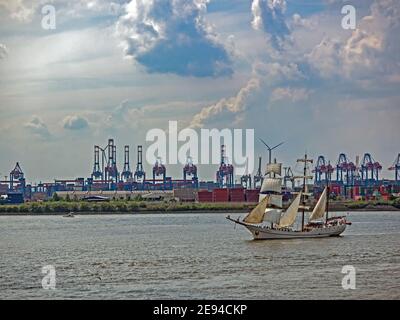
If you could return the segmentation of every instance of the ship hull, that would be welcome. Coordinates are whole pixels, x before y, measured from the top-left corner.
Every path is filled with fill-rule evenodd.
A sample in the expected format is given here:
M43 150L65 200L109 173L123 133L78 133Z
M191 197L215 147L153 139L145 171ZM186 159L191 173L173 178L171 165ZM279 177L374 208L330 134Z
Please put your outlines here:
M239 224L244 226L252 235L255 240L263 240L286 239L313 238L317 238L332 237L338 236L344 232L346 228L346 224L340 224L333 226L326 226L315 228L305 231L298 231L283 229L274 229L264 226L260 226L249 224L244 223L236 220L230 219L232 221Z

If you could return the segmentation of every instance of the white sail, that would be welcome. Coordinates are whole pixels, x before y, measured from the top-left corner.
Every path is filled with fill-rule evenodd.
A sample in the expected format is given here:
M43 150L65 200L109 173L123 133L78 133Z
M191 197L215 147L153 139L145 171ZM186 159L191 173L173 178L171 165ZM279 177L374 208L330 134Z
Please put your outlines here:
M324 215L326 210L327 198L327 188L325 188L318 201L309 218L310 221L318 220L322 218L323 218Z
M265 210L264 221L271 222L277 224L279 224L281 217L281 211L276 209L269 208Z
M265 212L269 197L267 195L243 220L244 222L248 223L257 224L262 222L264 217Z
M270 197L270 199L268 205L270 207L282 208L282 195L271 194Z
M281 175L282 168L282 164L280 163L271 163L266 165L266 174L271 174L271 173L279 175Z
M282 216L280 220L279 227L287 227L291 226L295 222L300 202L301 196L301 192L300 192Z
M281 186L282 182L280 181L283 180L279 178L273 179L275 178L264 178L261 188L260 192L272 192L281 193Z
M267 198L267 194L261 194L260 192L259 197L259 202L261 202L266 196Z

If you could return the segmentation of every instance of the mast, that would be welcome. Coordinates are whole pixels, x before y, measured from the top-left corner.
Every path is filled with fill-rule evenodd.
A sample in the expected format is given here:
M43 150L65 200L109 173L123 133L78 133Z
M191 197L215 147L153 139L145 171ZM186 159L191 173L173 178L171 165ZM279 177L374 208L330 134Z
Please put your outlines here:
M269 150L269 162L271 165L271 150ZM276 177L275 172L272 174L271 172L269 176L274 178ZM273 228L273 222L271 220L270 226L272 230ZM276 159L275 157L274 162L275 163L277 162Z
M329 182L327 178L326 182L327 181L326 187L327 191L326 206L326 222L328 221L329 209L329 203L330 189Z
M298 159L297 162L304 162L303 177L302 175L303 180L303 184L302 201L302 220L301 231L305 230L304 229L304 221L306 205L306 201L307 187L306 188L307 182L307 178L308 180L307 173L307 164L309 163L313 163L313 160L307 158L307 154L304 155L306 156L302 159Z
M270 199L268 205L268 209L282 209L282 180L280 176L282 175L281 169L283 164L277 162L275 158L273 163L269 162L266 167L265 171L265 175L263 181L260 191L260 195L264 195L264 197L269 197ZM271 222L271 228L273 228L273 223L277 223L275 218L274 218L272 213L265 216L267 222L268 221Z
M303 231L304 227L305 207L306 203L306 199L304 195L306 192L306 178L307 170L306 172L307 162L307 154L305 154L304 162L303 179L303 195L301 201L302 199L302 220L301 231Z

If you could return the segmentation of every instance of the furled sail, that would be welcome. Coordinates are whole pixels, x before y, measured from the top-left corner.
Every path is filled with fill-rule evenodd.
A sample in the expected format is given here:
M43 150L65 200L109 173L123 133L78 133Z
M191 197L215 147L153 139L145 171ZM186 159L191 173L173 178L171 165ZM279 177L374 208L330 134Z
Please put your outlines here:
M281 193L281 185L282 183L280 178L264 178L262 186L260 191L261 193L266 192L272 192Z
M299 206L302 193L300 192L282 216L280 220L279 227L288 227L292 225L295 222Z
M318 201L316 205L309 218L310 221L318 220L322 218L323 218L324 215L326 210L327 198L327 188L325 188Z
M281 211L276 209L269 208L265 210L264 221L270 222L274 223L279 224L281 217Z
M249 223L255 224L260 223L263 221L264 216L267 204L268 204L269 196L267 196L262 199L262 200L243 220L244 222Z
M280 163L270 163L266 165L266 174L271 174L271 173L279 175L281 175L282 168L282 164Z

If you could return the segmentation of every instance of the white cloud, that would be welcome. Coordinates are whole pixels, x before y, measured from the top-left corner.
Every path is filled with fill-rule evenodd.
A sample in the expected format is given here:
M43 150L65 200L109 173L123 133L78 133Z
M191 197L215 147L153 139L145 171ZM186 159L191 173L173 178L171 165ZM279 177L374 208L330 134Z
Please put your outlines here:
M225 112L229 113L235 117L235 123L236 123L244 119L243 114L248 108L252 106L253 100L260 100L263 94L268 94L273 87L282 83L286 83L288 81L296 81L300 80L304 77L295 63L282 64L277 62L267 63L258 62L253 65L253 75L242 88L241 87L236 95L229 98L222 98L217 102L204 108L192 118L191 127L201 127L208 121ZM302 92L296 92L298 98L300 98Z
M78 115L67 115L63 120L63 125L64 129L73 130L80 130L85 129L89 127L89 124L86 118L83 117Z
M238 93L234 96L229 98L224 98L220 100L216 103L211 105L204 108L197 114L193 118L190 126L194 128L199 128L203 126L206 121L215 116L225 111L231 112L236 115L241 113L245 111L247 107L249 97L259 88L260 84L260 79L253 77L247 82L245 86L240 89Z
M268 35L272 45L275 49L279 49L282 47L283 43L286 38L290 33L289 28L286 22L284 14L286 10L286 0L253 0L251 7L252 14L253 16L252 25L255 30L263 30Z
M32 18L42 1L35 0L31 1L23 0L0 0L0 8L3 8L10 13L11 18L22 22L26 22L31 21Z
M8 12L11 18L24 23L29 23L33 21L34 17L41 14L40 9L46 5L52 5L56 8L57 18L64 17L74 18L75 17L87 17L91 15L118 15L122 9L122 5L118 2L103 0L92 0L88 1L84 0L19 0L0 0L0 8L4 8L6 12Z
M122 13L123 5L120 3L128 2L128 0L116 2L107 0L89 0L91 1L83 0L76 0L72 8L69 12L72 15L81 15L89 13L89 12L105 14L116 15Z
M308 63L313 67L315 71L319 72L322 77L330 77L334 75L341 74L343 70L340 69L341 65L341 61L342 49L343 44L339 39L334 39L326 38L321 41L318 45L314 47L310 53L305 56L308 58Z
M4 59L8 54L8 50L6 46L0 43L0 59Z
M370 14L362 17L358 23L357 27L345 41L333 38L324 38L321 43L314 48L308 56L308 62L325 78L340 75L340 76L354 81L368 77L373 78L378 82L387 81L392 81L400 76L400 65L399 61L400 51L400 44L398 40L398 36L400 32L400 2L395 0L384 0L374 2L370 8Z
M278 153L279 158L286 153L288 162L306 147L316 152L330 152L336 156L339 151L353 150L355 145L361 152L370 151L378 158L393 160L394 141L382 142L381 135L396 136L399 132L399 98L396 94L400 81L398 27L398 4L392 1L376 1L371 9L357 9L357 31L343 30L340 26L340 4L311 14L305 9L293 15L294 1L287 1L287 11L282 10L281 21L288 27L289 32L280 33L259 23L259 33L252 28L249 6L240 1L229 2L230 8L213 4L213 12L207 12L188 1L172 1L176 3L188 3L189 11L185 11L183 5L166 19L163 10L157 15L155 7L143 18L130 18L124 27L129 31L150 20L159 26L159 34L145 29L121 35L123 41L138 41L131 54L140 68L132 69L130 60L122 59L114 24L119 14L128 15L123 3L108 17L107 1L69 1L54 0L45 2L55 4L57 11L57 32L43 32L40 28L40 10L35 9L31 25L24 25L17 21L5 20L2 42L11 50L6 61L0 60L3 84L0 95L3 105L0 129L9 128L17 133L11 138L0 142L7 156L0 159L0 166L6 166L8 161L21 158L29 150L29 157L23 162L31 164L30 177L38 172L52 178L59 173L50 161L41 161L40 155L47 152L61 154L61 164L71 171L64 171L65 175L87 175L83 164L92 161L92 143L113 136L119 144L142 144L147 129L157 127L163 128L169 119L179 120L179 125L213 125L232 128L241 119L243 127L251 127L271 141L289 138L291 146ZM235 74L229 78L178 77L168 73L197 74L196 66L206 66L206 74L219 74L227 65L214 63L217 59L207 56L207 50L190 50L196 47L207 48L225 38L224 48L235 66ZM75 135L67 133L61 126L66 110L69 115L84 115L90 122L90 127L77 143ZM59 143L49 144L30 140L32 135L56 139ZM78 146L80 151L73 164L67 156L67 151ZM27 121L25 117L36 113L45 119L45 123L39 118L34 118L18 131L21 124ZM275 37L278 44L283 43L279 50L271 50L271 37ZM203 168L201 178L214 175L213 168ZM180 53L185 59L182 70L174 58ZM148 7L153 3L165 4L170 1L139 1ZM298 134L305 126L315 127L304 136ZM145 74L139 71L144 66L151 72L164 74ZM24 1L28 13L34 1ZM9 13L0 4L1 18ZM194 26L193 33L196 37L189 36L188 26ZM129 99L129 103L113 108L124 99ZM265 6L279 2L257 1ZM162 53L169 44L173 52ZM31 16L22 12L13 18ZM383 102L378 102L378 97L391 97ZM204 64L193 52L206 59ZM240 50L241 56L231 54L235 50ZM22 1L5 1L11 5ZM209 29L208 22L213 22L213 30ZM175 172L170 175L181 174L181 168ZM152 68L152 58L158 64ZM282 120L288 130L282 130ZM365 122L370 125L365 132ZM139 41L148 37L145 43Z
M46 139L50 138L51 135L47 127L47 126L38 116L34 115L31 120L24 125L25 129L26 128L32 133L42 138Z
M293 62L284 63L280 62L270 62L266 63L260 62L256 62L253 66L253 72L263 78L264 78L264 81L271 85L275 85L284 82L292 80L297 80L301 79L305 77L299 69L297 64Z
M145 67L147 71L161 73L174 73L180 75L188 75L202 77L228 75L232 73L229 51L220 43L216 34L205 20L206 6L209 0L134 0L125 6L125 15L121 16L116 26L116 31L126 56L132 58Z
M100 126L100 130L105 130L109 132L116 132L122 128L126 128L130 129L139 127L138 125L142 124L145 119L144 114L144 108L137 108L133 106L132 101L125 99L119 104L111 110L111 112L105 114L105 117Z
M292 16L291 26L292 30L294 28L303 27L308 29L312 29L315 28L315 23L310 19L302 18L300 14L296 13Z
M279 87L278 87L273 90L271 94L271 101L288 100L292 102L295 102L307 100L310 94L310 92L308 89L302 88Z

